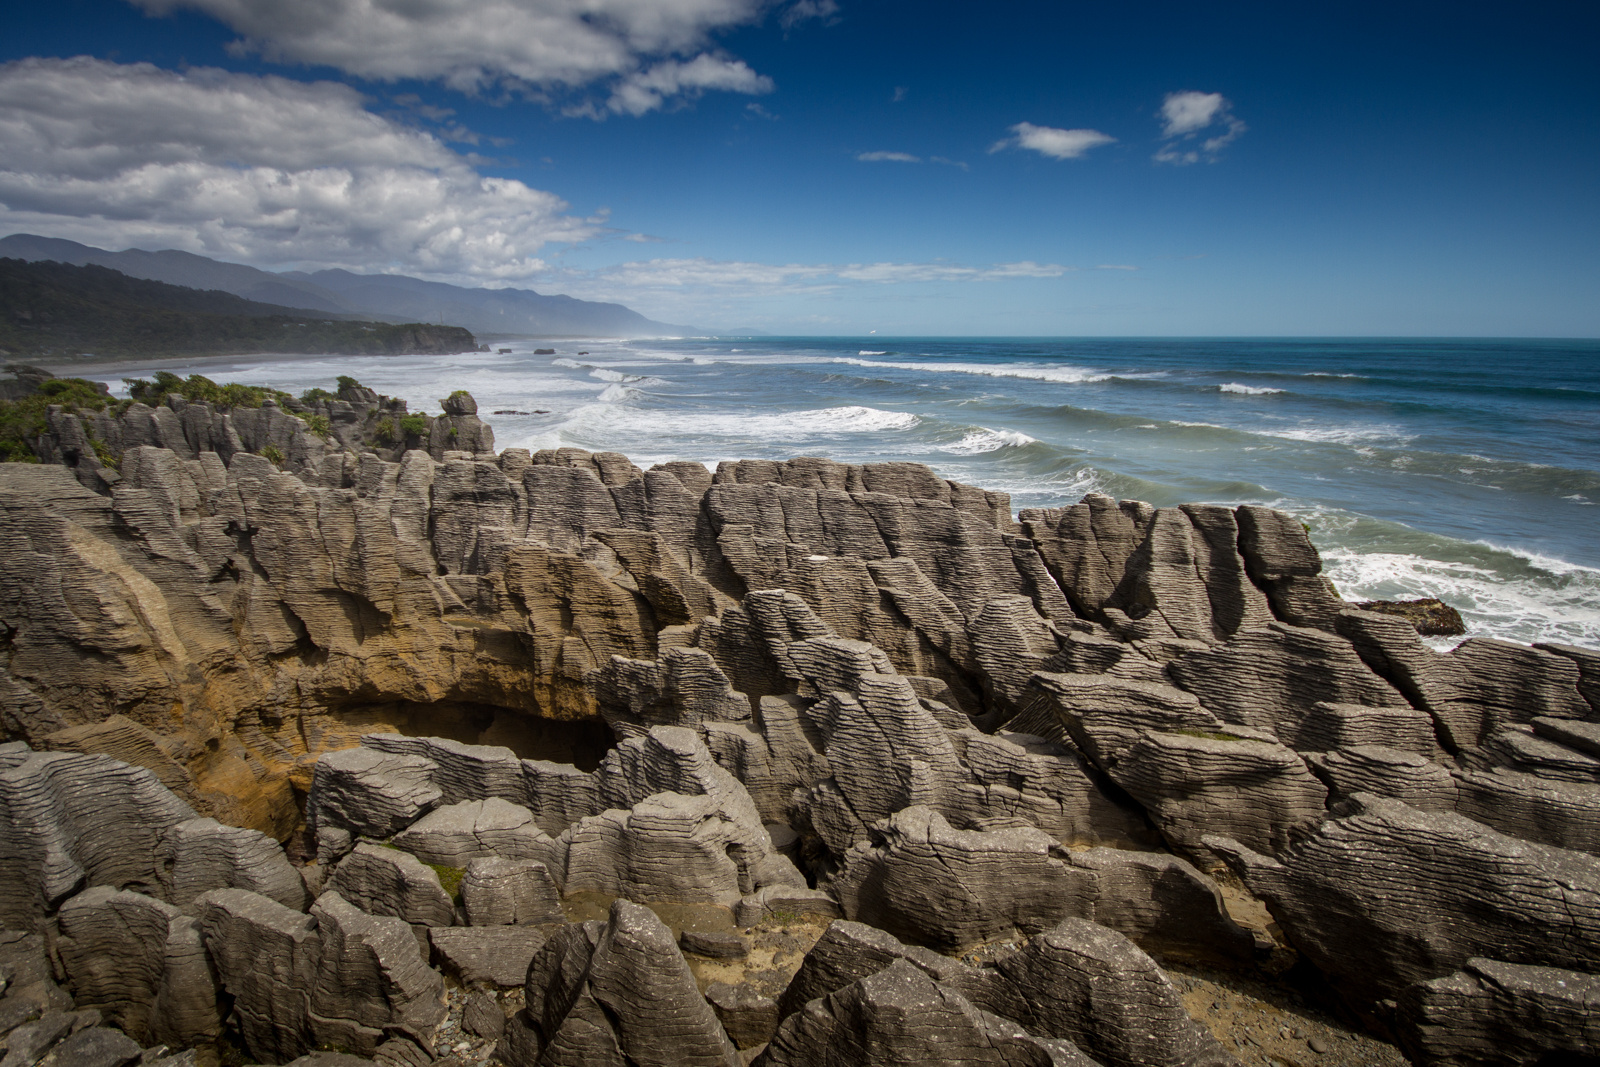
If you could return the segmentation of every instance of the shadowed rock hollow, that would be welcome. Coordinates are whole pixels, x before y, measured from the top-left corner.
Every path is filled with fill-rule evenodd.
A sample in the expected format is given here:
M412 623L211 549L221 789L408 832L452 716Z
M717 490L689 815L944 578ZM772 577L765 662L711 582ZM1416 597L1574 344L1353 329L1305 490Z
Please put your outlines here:
M12 743L0 747L0 924L57 931L70 992L139 1041L197 1044L224 1033L255 1057L281 1062L328 1042L396 1064L434 1051L441 979L527 987L499 1042L506 1064L738 1062L771 1037L761 1062L1228 1063L1233 1057L1188 1013L1158 960L1253 972L1298 955L1347 1008L1423 1063L1528 1062L1589 1048L1584 1009L1600 960L1600 653L1476 639L1440 655L1402 618L1352 609L1336 596L1300 523L1259 506L1161 508L1094 495L1071 507L1011 513L1009 499L903 463L848 466L816 458L640 468L613 452L416 449L379 454L275 408L227 412L177 400L116 415L117 464L76 462L91 417L53 409L40 454L61 464L0 463L0 722ZM797 914L840 916L784 994L724 985L706 1001L661 922L640 907L568 924L561 910L580 898L718 910L745 928ZM933 954L1021 941L1021 947L977 965ZM271 439L281 466L244 446ZM459 394L443 418L476 418Z

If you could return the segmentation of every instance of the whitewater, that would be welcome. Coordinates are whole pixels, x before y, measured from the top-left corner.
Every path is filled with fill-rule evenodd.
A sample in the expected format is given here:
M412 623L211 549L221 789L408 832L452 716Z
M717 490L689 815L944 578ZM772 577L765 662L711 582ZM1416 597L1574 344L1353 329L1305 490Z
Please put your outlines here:
M455 388L471 391L501 446L622 451L637 463L826 456L848 464L906 459L928 464L946 477L1012 494L1013 508L1070 504L1092 491L1166 506L1185 502L1260 503L1290 511L1307 524L1331 578L1347 601L1437 596L1463 612L1470 635L1600 645L1600 343L1585 341L1419 340L1246 340L742 339L495 341L512 352L418 357L248 357L166 369L300 392L346 374L429 413Z

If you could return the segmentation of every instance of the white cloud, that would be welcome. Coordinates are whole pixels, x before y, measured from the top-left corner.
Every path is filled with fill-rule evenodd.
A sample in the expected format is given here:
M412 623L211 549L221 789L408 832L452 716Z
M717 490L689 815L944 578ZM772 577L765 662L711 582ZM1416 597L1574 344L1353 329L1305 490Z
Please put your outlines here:
M1037 125L1021 121L1010 128L1013 136L1000 140L989 149L991 153L1013 146L1031 150L1055 159L1078 159L1093 148L1115 142L1116 138L1092 129L1063 129Z
M786 31L801 22L814 18L829 22L834 21L833 17L839 12L839 6L836 0L795 0L794 4L781 14L780 23Z
M757 94L770 93L774 88L773 80L755 72L743 62L702 54L687 63L669 60L629 76L615 87L607 106L610 111L638 116L662 107L667 98L680 94L695 96L708 89Z
M1204 161L1214 162L1221 149L1241 136L1248 128L1232 114L1232 104L1220 93L1206 93L1190 90L1166 94L1160 113L1163 124L1162 137L1166 141L1154 156L1154 160L1182 166ZM1200 140L1201 134L1208 130L1215 130L1212 136Z
M895 151L872 151L858 154L856 160L866 162L889 162L922 163L922 158L911 154Z
M0 226L112 246L174 247L254 264L386 268L456 280L527 277L546 268L536 254L547 243L580 241L600 231L600 221L572 217L562 199L513 180L485 177L437 137L368 112L359 93L340 83L310 83L202 69L180 74L145 64L120 65L82 57L68 60L33 58L0 65Z
M1026 261L977 267L939 262L924 263L818 264L767 264L744 261L719 261L700 257L630 262L593 271L553 271L564 288L599 296L624 299L642 292L710 291L756 293L832 291L850 283L879 285L932 282L965 282L1058 277L1077 268Z
M470 0L136 0L130 0L150 14L163 15L182 9L196 10L220 20L242 36L233 46L235 52L259 54L271 61L323 65L373 80L430 79L467 93L502 86L568 91L597 83L614 83L614 94L605 110L638 114L660 106L659 96L684 89L765 92L771 83L739 62L704 54L714 33L760 20L773 5L772 0ZM808 18L826 18L837 9L831 0L799 0L780 15L786 26ZM599 116L602 108L577 108Z
M987 281L1022 278L1058 277L1074 268L1053 264L1039 264L1029 260L980 268L938 263L915 264L895 263L855 264L834 270L834 274L841 279L882 283L896 283L938 281Z

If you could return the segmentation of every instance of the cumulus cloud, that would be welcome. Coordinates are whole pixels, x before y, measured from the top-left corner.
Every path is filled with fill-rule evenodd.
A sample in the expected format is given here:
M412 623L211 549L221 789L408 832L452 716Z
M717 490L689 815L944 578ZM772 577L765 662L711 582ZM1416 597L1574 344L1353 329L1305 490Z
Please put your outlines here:
M524 278L546 268L536 254L547 243L580 241L600 231L600 220L572 217L562 199L513 180L484 176L436 136L371 113L350 86L198 69L179 74L146 64L121 65L82 57L68 60L33 58L0 65L0 224L8 231L34 231L113 246L173 247L256 264L390 268L455 280Z
M991 153L1010 147L1027 149L1055 159L1078 159L1093 148L1115 142L1116 138L1092 129L1063 129L1037 125L1021 121L1010 128L1012 135L997 142L989 149Z
M475 92L498 86L576 89L596 83L612 83L616 88L607 106L586 109L597 115L610 111L638 114L659 106L662 95L683 90L770 91L771 82L740 63L705 52L714 33L760 20L774 5L771 0L472 0L235 0L131 0L148 13L162 15L186 8L213 16L241 35L232 48L274 61L329 66L360 77L386 81L402 79L436 80L460 91ZM837 8L831 0L800 0L781 9L780 18L786 27L809 18L829 18Z
M888 162L921 163L922 158L908 153L895 151L871 151L858 154L856 160L866 162Z
M1247 126L1232 114L1232 104L1220 93L1208 93L1189 90L1167 94L1159 114L1163 124L1162 137L1165 142L1154 156L1155 161L1183 166L1203 161L1214 162L1220 150L1246 132Z

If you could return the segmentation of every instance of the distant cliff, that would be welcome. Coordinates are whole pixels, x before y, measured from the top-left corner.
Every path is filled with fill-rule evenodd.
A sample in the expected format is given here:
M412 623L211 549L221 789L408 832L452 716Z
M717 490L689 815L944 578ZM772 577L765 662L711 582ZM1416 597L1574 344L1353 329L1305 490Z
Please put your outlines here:
M0 240L0 255L28 260L100 265L140 278L206 290L219 290L252 300L341 315L395 322L422 320L450 322L481 333L587 337L640 337L704 333L699 328L654 321L620 304L590 301L515 288L468 288L390 274L359 274L343 270L276 273L174 250L149 251L134 249L113 252L65 240L16 233Z
M477 341L466 328L413 323L401 324L352 320L349 316L253 302L225 292L199 290L131 277L106 267L0 259L0 347L14 355L59 361L90 355L97 357L141 357L288 352L320 354L443 354L476 349Z

